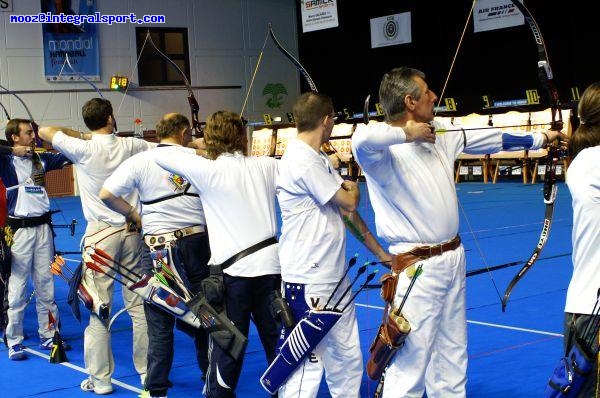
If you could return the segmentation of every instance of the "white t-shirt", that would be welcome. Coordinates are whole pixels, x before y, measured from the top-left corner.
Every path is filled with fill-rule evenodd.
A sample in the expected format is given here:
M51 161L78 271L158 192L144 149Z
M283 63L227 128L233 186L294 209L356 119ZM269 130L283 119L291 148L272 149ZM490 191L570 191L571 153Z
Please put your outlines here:
M282 279L286 282L299 283L334 283L340 280L345 270L345 248L346 244L345 227L338 206L329 201L341 187L343 180L333 167L328 157L322 153L318 153L306 143L294 138L289 143L279 165L279 175L277 179L277 195L282 214L282 233L280 239L279 256L281 264Z
M125 217L105 206L99 198L99 192L104 182L123 161L135 154L156 146L156 145L137 138L129 138L117 137L113 135L93 134L91 140L86 141L71 137L59 131L54 136L52 143L53 147L65 155L76 167L77 179L79 187L84 216L88 222L103 221L113 226L125 224ZM132 193L125 198L131 205L137 205L137 194Z
M187 180L176 174L168 172L157 165L154 160L154 150L158 156L169 146L161 146L155 149L137 154L125 160L104 183L104 188L116 196L124 197L133 191L137 189L142 205L141 217L144 234L159 234L173 231L194 225L206 225L202 204L196 189L189 184ZM190 148L184 148L178 145L171 146L177 146L180 150L195 154L195 150ZM165 198L155 203L145 203ZM167 198L173 195L180 195L175 197Z
M568 288L566 301L565 312L574 313L591 314L595 303L600 285L600 149L600 145L582 150L574 159L569 167L566 182L571 193L573 210L573 228L572 233L573 249L572 258L574 270L572 278Z
M450 240L457 234L459 225L458 206L454 182L454 162L461 152L472 154L484 154L495 153L502 150L502 131L498 129L483 129L448 132L437 136L435 144L427 143L407 143L404 131L398 127L393 127L386 123L371 122L367 125L359 125L352 138L352 152L365 174L372 206L374 210L377 234L388 242L390 253L399 253L410 249L417 245L428 245L437 244ZM532 148L538 148L543 142L542 134L533 134ZM435 129L442 127L453 128L434 122Z
M31 177L33 167L33 163L32 159L28 158L13 156L13 162L19 183L17 199L14 211L14 217L33 217L40 216L49 211L50 207L49 199L46 190L43 186L36 186Z
M215 161L185 152L175 147L152 151L158 165L187 179L200 192L210 237L211 258L209 264L221 264L234 255L264 240L277 236L275 202L275 181L277 173L277 160L267 157L247 157L239 153L231 154L227 153L220 155ZM281 273L277 253L277 244L273 244L239 260L223 271L232 276L249 277Z

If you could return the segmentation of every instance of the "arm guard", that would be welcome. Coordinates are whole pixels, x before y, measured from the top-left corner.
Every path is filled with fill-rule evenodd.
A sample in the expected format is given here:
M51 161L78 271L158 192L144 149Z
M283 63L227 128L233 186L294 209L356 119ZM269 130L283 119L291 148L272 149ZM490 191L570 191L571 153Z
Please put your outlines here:
M534 142L532 134L524 135L514 135L506 133L502 133L502 150L508 151L512 151L528 149L532 147Z

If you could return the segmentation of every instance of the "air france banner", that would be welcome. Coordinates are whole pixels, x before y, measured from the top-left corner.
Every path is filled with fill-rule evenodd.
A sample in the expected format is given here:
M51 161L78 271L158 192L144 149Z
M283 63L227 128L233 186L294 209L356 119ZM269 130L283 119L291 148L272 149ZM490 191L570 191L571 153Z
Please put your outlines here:
M303 31L304 33L328 28L337 27L338 25L337 0L300 0Z
M524 17L515 5L509 0L480 0L476 2L473 12L474 32L479 32L499 29L522 25L524 24ZM518 0L522 3L524 1Z
M404 13L397 14L371 19L370 21L371 37L371 48L383 47L401 44L410 43L412 42L411 30L411 12L406 12Z

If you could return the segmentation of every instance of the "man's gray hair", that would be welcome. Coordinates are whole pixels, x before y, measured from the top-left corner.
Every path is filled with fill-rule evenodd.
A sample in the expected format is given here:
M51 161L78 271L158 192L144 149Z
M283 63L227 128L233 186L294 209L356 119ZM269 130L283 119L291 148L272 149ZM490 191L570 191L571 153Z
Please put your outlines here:
M425 75L422 71L412 68L404 67L400 67L391 70L383 76L379 89L379 101L383 108L385 115L387 121L394 121L400 119L406 110L405 101L405 97L408 95L412 96L415 100L419 100L421 95L420 88L414 79L415 75L425 79Z

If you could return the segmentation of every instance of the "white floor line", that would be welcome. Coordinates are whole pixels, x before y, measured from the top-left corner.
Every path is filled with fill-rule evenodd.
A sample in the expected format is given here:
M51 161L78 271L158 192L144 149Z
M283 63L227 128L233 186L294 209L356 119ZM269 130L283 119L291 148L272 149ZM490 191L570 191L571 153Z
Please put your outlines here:
M534 222L521 224L509 225L505 226L501 226L493 228L486 228L472 231L474 232L472 233L478 233L494 231L512 229L534 226L543 224L543 221L538 221ZM560 222L566 220L563 218L558 218L552 221L556 222Z
M497 324L483 322L467 320L467 323L475 324L480 325L506 329L520 331L544 335L559 337L564 337L563 334L556 333L543 331L539 330L523 328L516 327Z
M498 324L483 322L467 320L467 323L498 328L513 330L526 332L545 335L559 337L563 337L563 334L548 332L539 330L523 328ZM381 306L376 306L357 303L354 304L358 307L362 307L382 310L385 308Z
M111 379L111 383L123 388L136 393L142 393L142 390L138 388L132 386L115 379ZM73 364L69 362L64 362L59 364L66 367L67 367L88 375L88 372L83 368L79 366ZM25 348L24 350L32 354L48 360L51 358L47 355L38 351L36 351L30 348Z

